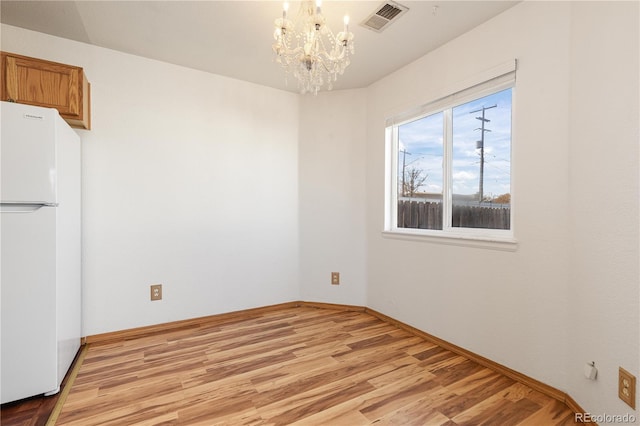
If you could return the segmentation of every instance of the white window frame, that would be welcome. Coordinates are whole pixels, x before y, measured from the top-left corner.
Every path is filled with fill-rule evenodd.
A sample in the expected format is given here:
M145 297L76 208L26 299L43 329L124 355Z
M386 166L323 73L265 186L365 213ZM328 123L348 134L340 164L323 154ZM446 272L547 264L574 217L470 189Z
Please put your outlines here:
M383 235L387 237L427 241L440 243L488 248L513 251L517 248L514 230L514 192L513 165L514 140L513 136L515 95L515 79L516 61L514 60L494 68L477 76L458 90L449 91L448 95L386 119L385 138L386 159L385 176L385 215ZM452 189L451 165L452 159L452 139L451 112L454 107L511 88L512 90L511 172L510 230L498 229L451 227ZM398 191L398 127L403 124L417 120L440 112L444 112L443 193L443 230L438 230L397 227Z

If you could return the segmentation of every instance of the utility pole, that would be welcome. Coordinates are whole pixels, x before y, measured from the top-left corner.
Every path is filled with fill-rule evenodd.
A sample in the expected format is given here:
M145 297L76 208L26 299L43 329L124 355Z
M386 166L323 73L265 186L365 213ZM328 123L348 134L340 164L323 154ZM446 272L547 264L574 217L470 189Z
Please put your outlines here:
M412 155L412 154L403 149L403 150L399 151L403 154L402 173L402 197L406 196L405 192L406 188L405 183L406 155Z
M470 114L479 112L483 112L481 117L475 117L476 119L481 121L481 127L474 130L481 130L481 139L477 141L477 145L476 149L480 149L480 166L479 189L479 200L480 204L483 200L484 196L483 179L484 181L484 146L485 132L490 132L491 130L485 128L485 124L491 121L485 118L485 110L497 107L497 104L492 106L487 107L483 106L481 109L475 110L470 112Z

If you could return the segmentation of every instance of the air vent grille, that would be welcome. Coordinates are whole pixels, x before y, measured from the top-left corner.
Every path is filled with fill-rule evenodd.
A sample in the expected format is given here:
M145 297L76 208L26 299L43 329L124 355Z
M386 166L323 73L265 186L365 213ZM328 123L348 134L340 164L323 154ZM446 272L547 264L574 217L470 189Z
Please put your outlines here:
M389 20L380 17L376 15L372 15L365 23L363 23L364 26L369 27L378 31L380 31L383 27L389 23Z
M364 27L380 33L385 28L393 21L408 11L408 8L393 1L387 1L377 8L377 11L368 16L362 23Z
M400 9L391 4L386 3L377 13L375 14L379 16L388 19L386 20L391 20L400 13L402 12L402 9Z

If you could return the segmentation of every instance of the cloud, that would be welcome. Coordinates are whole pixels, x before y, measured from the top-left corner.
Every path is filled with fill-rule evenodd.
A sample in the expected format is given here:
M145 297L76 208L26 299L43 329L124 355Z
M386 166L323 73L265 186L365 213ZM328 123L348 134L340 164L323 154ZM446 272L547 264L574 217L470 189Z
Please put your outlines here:
M480 171L480 160L479 151L476 147L481 135L479 129L481 123L476 117L482 114L470 112L496 103L497 107L486 110L486 118L490 120L486 125L484 150L485 157L483 183L484 192L498 194L510 192L511 154L511 90L508 90L453 107L453 121L451 155L452 189L455 193L473 194L478 191ZM426 117L422 117L399 126L400 151L406 150L405 156L398 154L399 177L403 166L416 169L428 176L423 186L429 192L441 191L444 184L443 167L444 153L443 148L444 114L440 112Z
M474 180L478 179L476 174L465 171L459 171L461 172L454 173L452 177L453 177L454 180L458 181L463 180L461 181L470 180Z

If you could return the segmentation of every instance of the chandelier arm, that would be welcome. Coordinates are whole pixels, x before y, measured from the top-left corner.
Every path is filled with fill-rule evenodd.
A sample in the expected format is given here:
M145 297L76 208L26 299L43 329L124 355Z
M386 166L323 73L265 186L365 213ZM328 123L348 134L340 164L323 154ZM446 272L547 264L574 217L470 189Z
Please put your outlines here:
M287 45L282 45L283 49L280 50L280 53L278 53L278 56L293 56L303 51L303 48L299 46L292 49L288 49Z
M341 50L340 54L336 56L329 53L325 51L323 52L319 52L318 56L326 57L329 60L333 62L338 62L345 58L347 55L344 49L341 49Z

